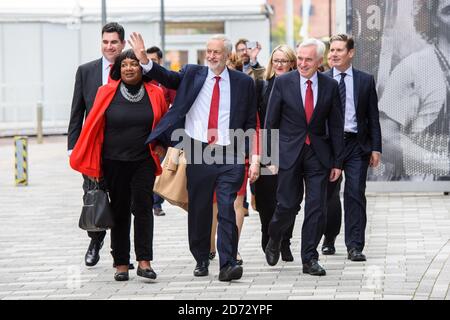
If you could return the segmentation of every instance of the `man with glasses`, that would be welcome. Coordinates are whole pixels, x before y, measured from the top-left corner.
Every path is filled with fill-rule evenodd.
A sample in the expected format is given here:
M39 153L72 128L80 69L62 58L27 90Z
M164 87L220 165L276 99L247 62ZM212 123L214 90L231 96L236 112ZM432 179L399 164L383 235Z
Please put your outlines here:
M249 48L246 44L251 43L246 39L242 38L237 41L235 45L236 54L243 64L243 71L255 80L262 80L265 72L265 67L261 66L257 60L257 56L261 50L261 46L259 42L255 42L255 46L253 48Z

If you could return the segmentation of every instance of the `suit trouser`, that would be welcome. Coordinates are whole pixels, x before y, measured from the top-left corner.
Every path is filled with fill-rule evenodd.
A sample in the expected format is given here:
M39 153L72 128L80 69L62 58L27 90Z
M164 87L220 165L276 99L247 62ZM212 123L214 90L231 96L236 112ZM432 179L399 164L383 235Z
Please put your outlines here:
M210 249L210 239L212 220L213 194L216 192L218 211L217 248L220 260L220 269L229 264L234 264L236 259L238 243L238 230L236 224L236 217L234 207L234 203L237 194L243 182L245 165L241 164L209 164L201 163L199 164L188 164L186 169L188 192L188 226L189 244L190 250L197 262L208 260Z
M130 258L131 203L133 203L134 227L134 244L137 261L149 261L153 260L153 252L152 248L153 240L153 227L154 223L152 210L153 202L153 188L155 177L155 165L153 159L148 159L137 161L120 161L103 159L103 166L105 181L108 187L114 219L114 226L111 230L111 251L115 265L128 265Z
M362 251L365 245L365 230L367 221L366 212L366 200L365 193L367 173L370 159L370 155L363 151L355 137L345 139L343 170L345 175L344 198L345 243L348 250L354 248ZM328 192L329 192L326 229L324 234L327 239L333 239L339 234L341 225L342 215L341 204L339 194L342 178L337 181L328 184Z
M280 169L278 175L277 202L277 207L269 226L269 235L276 241L280 241L283 235L290 226L294 223L295 217L300 209L300 205L305 191L305 198L304 220L302 228L301 258L303 263L307 263L314 259L318 259L317 247L319 243L323 233L326 221L326 216L327 184L330 170L323 166L311 147L305 144L302 149L298 158L293 166L288 169ZM307 190L304 190L304 183Z
M99 243L103 242L106 235L106 231L102 231L94 232L88 231L87 233L88 235L91 239L91 241L99 242ZM94 188L94 182L91 181L87 176L83 174L83 183L82 188L83 186L84 195L90 190ZM105 189L104 182L102 179L100 182L100 187L101 189Z
M268 231L270 222L275 211L277 202L276 197L278 179L278 175L261 175L254 184L256 208L260 216L262 237L261 242L262 249L264 252L269 239L269 235ZM294 222L283 235L282 240L282 246L289 246L293 231Z

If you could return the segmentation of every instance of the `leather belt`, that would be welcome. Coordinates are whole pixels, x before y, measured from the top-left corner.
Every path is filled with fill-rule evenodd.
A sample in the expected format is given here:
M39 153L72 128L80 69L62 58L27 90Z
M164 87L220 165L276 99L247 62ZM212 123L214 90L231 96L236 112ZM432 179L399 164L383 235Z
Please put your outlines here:
M350 132L344 132L344 139L356 138L357 134L358 133Z

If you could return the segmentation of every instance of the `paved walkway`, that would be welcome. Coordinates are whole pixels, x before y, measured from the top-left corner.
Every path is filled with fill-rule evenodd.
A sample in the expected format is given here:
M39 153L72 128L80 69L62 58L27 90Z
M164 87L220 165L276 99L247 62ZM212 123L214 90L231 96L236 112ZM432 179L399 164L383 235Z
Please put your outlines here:
M337 239L337 254L333 256L320 256L321 262L328 272L324 278L301 274L299 240L303 213L298 214L293 243L294 262L281 262L275 267L268 266L260 246L260 226L258 214L254 211L246 218L240 243L240 251L244 260L244 274L242 280L231 283L218 282L218 258L211 263L209 277L195 278L192 274L194 263L187 246L187 216L181 209L166 205L167 216L155 218L154 257L153 267L159 275L156 282L148 283L131 273L130 281L119 283L113 280L112 258L109 253L109 232L101 253L101 259L97 266L90 268L84 266L83 259L88 243L87 234L78 228L82 192L80 175L69 168L64 137L45 138L45 143L39 146L31 139L29 149L30 184L26 187L14 187L14 153L11 139L0 139L0 299L259 299L449 299L450 267L450 197L439 194L373 194L368 196L368 222L365 253L368 258L367 262L359 263L347 261L342 235Z

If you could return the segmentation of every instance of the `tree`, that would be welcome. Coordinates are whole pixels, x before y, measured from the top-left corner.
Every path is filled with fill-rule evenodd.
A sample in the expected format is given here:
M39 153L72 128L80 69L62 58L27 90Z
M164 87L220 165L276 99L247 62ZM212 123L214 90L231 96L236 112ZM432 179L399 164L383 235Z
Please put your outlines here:
M281 44L285 44L286 40L286 27L285 20L281 20L277 25L272 31L272 48L276 47L276 46ZM302 21L300 17L298 16L294 16L294 42L297 43L303 40L300 36L300 30L302 25Z

